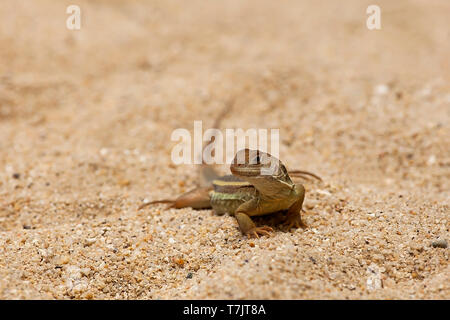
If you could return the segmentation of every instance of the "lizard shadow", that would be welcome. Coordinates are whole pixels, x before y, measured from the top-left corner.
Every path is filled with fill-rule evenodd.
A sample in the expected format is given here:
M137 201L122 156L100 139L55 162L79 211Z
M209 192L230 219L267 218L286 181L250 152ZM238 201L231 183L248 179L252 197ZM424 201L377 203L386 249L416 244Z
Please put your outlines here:
M268 215L258 216L251 217L256 226L260 227L261 226L268 226L278 231L288 232L291 230L286 229L286 228L283 224L287 219L287 210L283 210Z

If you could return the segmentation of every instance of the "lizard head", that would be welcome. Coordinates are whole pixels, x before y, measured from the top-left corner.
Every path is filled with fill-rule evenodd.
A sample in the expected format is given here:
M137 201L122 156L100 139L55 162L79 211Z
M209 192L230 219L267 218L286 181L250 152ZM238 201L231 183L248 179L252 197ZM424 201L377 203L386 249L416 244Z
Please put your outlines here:
M285 189L292 189L293 184L283 163L278 159L268 153L259 150L243 149L238 151L230 166L230 170L234 176L236 176L253 184L257 189L265 194L275 194L284 190Z

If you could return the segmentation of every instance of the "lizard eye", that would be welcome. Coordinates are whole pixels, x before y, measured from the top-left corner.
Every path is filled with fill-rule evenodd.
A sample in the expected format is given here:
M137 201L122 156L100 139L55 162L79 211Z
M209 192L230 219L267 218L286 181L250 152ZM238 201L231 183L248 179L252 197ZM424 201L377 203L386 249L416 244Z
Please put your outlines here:
M257 153L257 154L253 159L252 163L257 165L261 164L264 158L262 157L264 156L259 153Z

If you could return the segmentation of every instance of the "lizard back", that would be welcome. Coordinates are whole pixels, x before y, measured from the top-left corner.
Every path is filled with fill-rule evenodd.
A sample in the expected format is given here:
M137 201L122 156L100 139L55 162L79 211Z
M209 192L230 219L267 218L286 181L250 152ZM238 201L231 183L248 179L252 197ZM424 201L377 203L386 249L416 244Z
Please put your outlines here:
M257 192L253 185L246 181L232 175L226 175L213 181L214 190L210 192L210 202L212 207L217 214L221 215L227 213L232 215L241 204L257 196Z

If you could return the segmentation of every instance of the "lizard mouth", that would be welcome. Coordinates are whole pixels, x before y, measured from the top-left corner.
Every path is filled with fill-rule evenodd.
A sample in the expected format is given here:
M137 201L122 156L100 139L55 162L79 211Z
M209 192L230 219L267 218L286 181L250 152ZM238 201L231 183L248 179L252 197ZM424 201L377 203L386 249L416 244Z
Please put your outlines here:
M233 175L247 177L257 176L260 175L261 171L261 170L260 166L254 167L241 167L233 165L231 165L230 168L230 170Z

